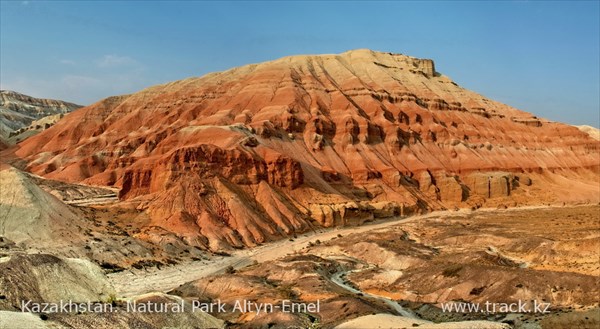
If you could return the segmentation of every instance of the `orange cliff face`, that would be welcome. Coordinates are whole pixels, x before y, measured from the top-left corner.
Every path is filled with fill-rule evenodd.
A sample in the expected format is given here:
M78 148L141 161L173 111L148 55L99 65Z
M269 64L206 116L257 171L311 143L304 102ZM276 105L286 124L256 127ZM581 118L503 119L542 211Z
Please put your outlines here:
M131 95L109 98L71 113L53 127L21 143L10 152L27 162L27 170L53 179L121 187L120 199L135 202L150 213L154 221L144 235L175 233L189 243L211 249L250 246L315 227L354 224L375 218L439 208L599 201L599 143L575 127L538 118L465 89L435 71L433 61L396 54L357 50L337 55L295 56L156 86Z

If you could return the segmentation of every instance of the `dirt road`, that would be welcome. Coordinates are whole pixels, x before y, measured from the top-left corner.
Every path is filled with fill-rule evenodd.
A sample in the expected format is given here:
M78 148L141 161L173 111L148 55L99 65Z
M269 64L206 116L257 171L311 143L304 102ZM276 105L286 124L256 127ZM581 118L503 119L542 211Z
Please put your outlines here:
M210 260L183 263L171 266L144 270L130 270L109 274L108 277L121 297L129 297L155 291L167 292L187 282L222 272L229 266L239 269L250 265L255 262L262 262L277 259L292 254L305 248L308 244L317 240L325 241L341 235L366 232L381 229L411 221L433 217L443 216L454 212L446 211L439 211L424 215L404 218L392 218L355 227L323 229L300 235L293 241L285 240L278 241L250 249L236 251L229 257L216 257Z

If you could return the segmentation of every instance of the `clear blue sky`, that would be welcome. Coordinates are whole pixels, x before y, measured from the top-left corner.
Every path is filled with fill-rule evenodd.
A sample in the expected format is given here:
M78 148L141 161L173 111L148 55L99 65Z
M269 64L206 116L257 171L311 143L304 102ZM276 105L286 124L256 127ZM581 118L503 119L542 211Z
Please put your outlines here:
M576 124L600 125L600 10L598 1L576 2L365 2L193 2L189 1L175 2L70 2L0 1L0 87L40 97L54 98L88 104L110 95L130 93L151 85L222 70L232 67L297 54L339 53L351 49L362 48L401 53L435 60L437 70L449 76L461 85L491 98L550 119Z

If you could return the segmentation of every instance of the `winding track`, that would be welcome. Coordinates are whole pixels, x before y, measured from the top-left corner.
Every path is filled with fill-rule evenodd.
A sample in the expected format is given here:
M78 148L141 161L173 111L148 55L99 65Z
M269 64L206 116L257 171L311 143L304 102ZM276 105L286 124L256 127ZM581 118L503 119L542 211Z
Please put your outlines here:
M248 266L255 262L263 262L276 259L290 255L305 248L310 242L330 240L340 234L344 235L372 231L426 218L442 216L456 212L444 211L439 211L427 214L405 218L396 217L354 227L323 229L298 236L294 241L282 240L249 249L234 252L230 257L218 257L208 260L183 263L171 266L144 270L128 270L109 274L108 278L114 286L119 296L130 297L156 291L167 292L185 283L215 274L224 272L227 267L231 266L238 269Z
M436 211L428 214L401 218L397 217L377 221L354 227L321 229L298 236L293 242L284 239L257 247L234 252L230 257L216 257L210 260L189 262L170 266L145 270L130 270L109 274L108 277L119 295L123 297L130 297L156 291L167 292L185 283L208 276L224 272L229 265L239 270L256 262L263 262L291 255L305 248L310 242L330 240L340 234L345 235L373 231L422 219L457 214L455 211ZM494 208L479 209L478 212L490 212L497 211L504 212L513 210L549 208L545 206L527 206L502 210L498 210Z
M350 257L342 257L345 258L350 259L350 261L357 263L362 263L368 266L360 269L350 270L351 271L344 270L334 273L330 280L337 285L342 288L354 294L359 295L365 296L369 298L377 300L382 301L391 308L399 315L409 318L418 319L418 317L410 311L404 308L398 303L392 299L384 296L381 296L363 291L355 288L347 283L346 278L348 274L353 273L364 271L375 268L372 264L367 264L357 259Z

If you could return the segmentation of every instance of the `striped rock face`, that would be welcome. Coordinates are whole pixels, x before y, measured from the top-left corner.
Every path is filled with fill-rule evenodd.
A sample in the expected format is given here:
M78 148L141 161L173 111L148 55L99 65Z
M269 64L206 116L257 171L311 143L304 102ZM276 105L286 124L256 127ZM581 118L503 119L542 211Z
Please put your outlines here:
M10 154L26 161L28 171L53 179L119 187L121 199L149 212L153 221L143 235L174 234L191 244L210 249L251 246L319 226L358 224L377 218L451 207L510 206L530 204L599 202L599 142L575 127L542 119L465 89L435 70L433 61L396 54L357 50L337 55L295 56L151 87L134 94L108 98L67 115L54 126L18 145Z

